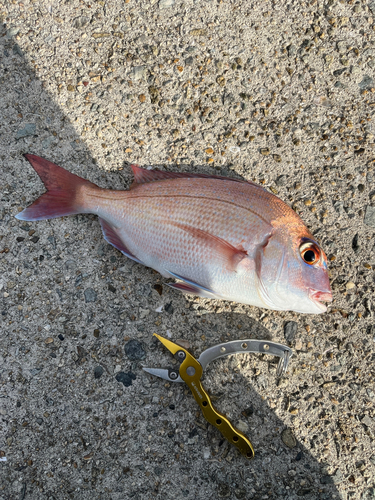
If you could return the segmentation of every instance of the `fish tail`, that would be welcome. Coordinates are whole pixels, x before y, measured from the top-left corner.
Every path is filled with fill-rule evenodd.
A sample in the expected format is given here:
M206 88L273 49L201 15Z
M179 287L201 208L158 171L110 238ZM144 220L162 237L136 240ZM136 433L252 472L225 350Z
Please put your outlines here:
M47 192L39 197L34 203L15 216L18 220L32 221L48 219L85 212L84 201L84 194L85 188L99 188L94 184L68 171L47 160L32 154L26 154L25 157L30 163L37 173L45 185Z

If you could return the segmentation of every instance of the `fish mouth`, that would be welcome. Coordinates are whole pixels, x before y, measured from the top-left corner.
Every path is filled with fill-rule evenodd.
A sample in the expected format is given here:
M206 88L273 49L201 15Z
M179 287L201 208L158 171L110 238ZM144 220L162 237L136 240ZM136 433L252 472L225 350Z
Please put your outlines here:
M309 297L319 308L322 312L324 312L328 309L326 305L322 303L322 301L329 302L333 300L331 291L327 292L319 291L320 290L309 289Z

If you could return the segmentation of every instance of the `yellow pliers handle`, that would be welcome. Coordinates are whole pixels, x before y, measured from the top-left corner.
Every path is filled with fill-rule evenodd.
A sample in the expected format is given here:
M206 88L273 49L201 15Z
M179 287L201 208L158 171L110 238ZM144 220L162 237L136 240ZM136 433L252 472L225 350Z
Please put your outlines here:
M177 358L181 363L179 370L179 374L182 379L189 387L195 399L199 405L205 419L219 430L225 439L226 439L238 449L242 455L249 459L254 458L254 449L249 439L240 431L234 427L226 417L215 409L208 394L203 387L200 381L203 373L203 369L200 363L185 349L167 339L155 334L154 335L172 354L177 356Z

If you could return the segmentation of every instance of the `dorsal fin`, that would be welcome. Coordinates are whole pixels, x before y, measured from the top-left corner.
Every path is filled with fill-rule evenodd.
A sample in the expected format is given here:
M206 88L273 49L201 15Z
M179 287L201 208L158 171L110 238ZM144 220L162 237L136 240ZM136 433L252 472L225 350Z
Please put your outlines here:
M144 169L136 165L131 165L133 172L135 180L131 188L137 185L151 182L170 179L177 178L194 178L217 179L252 184L258 187L262 187L252 182L244 180L238 179L217 175L195 173L175 172L171 172L155 170L150 170Z

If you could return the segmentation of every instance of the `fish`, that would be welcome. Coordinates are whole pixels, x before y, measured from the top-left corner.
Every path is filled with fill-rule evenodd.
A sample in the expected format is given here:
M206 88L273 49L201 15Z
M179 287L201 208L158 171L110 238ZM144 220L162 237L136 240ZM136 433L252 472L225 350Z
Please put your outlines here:
M217 175L149 170L131 164L134 180L129 190L104 189L39 156L26 154L26 158L44 183L47 192L15 217L21 221L35 221L76 214L97 214L105 240L130 259L156 270L164 277L175 279L169 286L184 293L207 298L232 301L266 309L319 315L327 310L325 303L332 301L332 297L325 253L296 212L279 198L254 182Z

